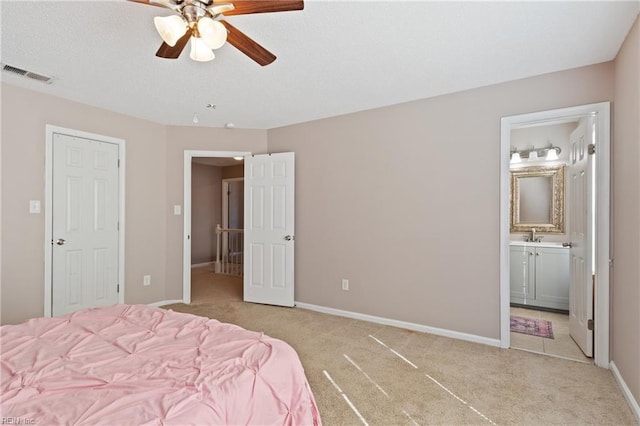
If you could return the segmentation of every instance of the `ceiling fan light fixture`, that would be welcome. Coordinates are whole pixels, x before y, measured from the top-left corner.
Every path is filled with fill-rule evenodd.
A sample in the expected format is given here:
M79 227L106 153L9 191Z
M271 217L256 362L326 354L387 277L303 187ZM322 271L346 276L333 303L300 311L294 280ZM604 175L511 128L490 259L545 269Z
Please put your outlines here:
M209 17L203 17L199 19L197 24L198 32L203 41L207 44L210 49L217 49L223 46L227 39L227 31L223 24Z
M191 37L191 43L190 58L195 61L204 62L214 60L215 56L213 52L209 46L201 38Z
M174 15L164 17L154 17L154 24L159 34L165 43L171 47L175 46L177 42L186 32L188 27L187 23L182 16Z

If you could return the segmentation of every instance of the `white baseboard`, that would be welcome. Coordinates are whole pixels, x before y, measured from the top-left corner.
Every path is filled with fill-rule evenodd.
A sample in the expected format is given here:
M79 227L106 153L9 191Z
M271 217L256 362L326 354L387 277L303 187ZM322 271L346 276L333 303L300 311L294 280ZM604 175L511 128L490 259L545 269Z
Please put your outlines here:
M489 345L489 346L500 347L500 340L444 329L426 326L419 324L358 313L315 305L299 302L295 302L295 306L301 308L323 313L386 325L417 331L460 340Z
M192 264L191 267L192 268L207 266L215 264L215 261L210 261L208 262L200 263L196 264Z
M181 299L178 299L174 300L167 300L158 302L150 303L149 302L148 306L159 307L166 305L178 303L183 303L183 300Z
M631 409L640 424L640 406L638 402L634 397L620 373L617 367L612 360L610 363L610 369L623 394L627 400Z

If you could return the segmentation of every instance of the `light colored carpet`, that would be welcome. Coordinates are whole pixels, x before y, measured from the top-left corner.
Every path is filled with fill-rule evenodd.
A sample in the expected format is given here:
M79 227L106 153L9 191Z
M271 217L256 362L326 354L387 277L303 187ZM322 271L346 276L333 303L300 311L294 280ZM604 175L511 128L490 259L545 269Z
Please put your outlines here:
M516 350L507 350L295 308L282 308L241 302L242 288L241 279L213 274L211 267L200 267L192 271L192 305L177 304L164 307L236 324L284 340L296 349L303 364L325 425L356 425L366 423L372 425L448 425L477 424L519 425L566 424L633 425L636 421L610 371L590 365Z

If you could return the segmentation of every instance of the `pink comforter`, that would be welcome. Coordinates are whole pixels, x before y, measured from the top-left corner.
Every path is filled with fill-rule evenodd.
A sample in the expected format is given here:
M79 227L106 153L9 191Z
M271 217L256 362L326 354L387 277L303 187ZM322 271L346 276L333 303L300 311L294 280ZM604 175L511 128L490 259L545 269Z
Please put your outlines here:
M260 333L201 317L140 305L116 305L108 307L84 310L62 317L33 319L22 324L1 326L0 416L38 425L66 424L143 425L241 425L250 424L317 425L321 424L315 402L298 356L288 344Z

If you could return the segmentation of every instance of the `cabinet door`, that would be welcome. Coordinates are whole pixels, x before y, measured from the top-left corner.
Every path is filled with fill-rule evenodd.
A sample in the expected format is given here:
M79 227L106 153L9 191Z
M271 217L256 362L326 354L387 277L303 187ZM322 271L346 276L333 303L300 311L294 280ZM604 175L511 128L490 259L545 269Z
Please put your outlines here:
M536 248L535 274L536 280L535 291L536 305L565 310L569 310L569 250L566 248Z
M527 304L531 304L535 296L534 281L535 277L534 262L534 253L533 249L519 246L512 246L510 249L510 294L512 303Z

